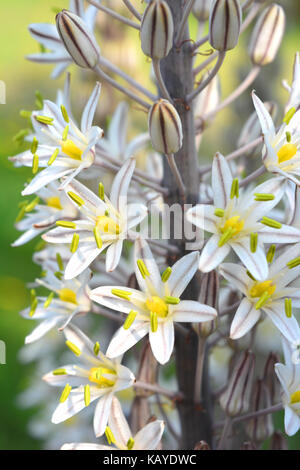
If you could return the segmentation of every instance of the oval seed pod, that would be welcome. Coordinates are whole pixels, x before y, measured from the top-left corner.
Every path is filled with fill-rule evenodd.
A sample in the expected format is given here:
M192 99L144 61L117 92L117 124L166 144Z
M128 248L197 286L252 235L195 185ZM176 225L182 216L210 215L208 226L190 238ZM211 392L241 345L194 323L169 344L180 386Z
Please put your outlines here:
M198 20L202 22L206 21L209 17L210 10L212 2L212 0L196 0L193 7L193 12L195 16Z
M201 279L201 283L200 292L198 297L198 301L203 304L211 306L217 309L218 307L219 276L216 270L214 270L208 273L202 273ZM194 331L201 337L205 338L211 335L215 330L217 326L217 320L216 318L213 320L200 323L194 323L193 326Z
M249 47L249 53L251 60L255 65L263 66L272 62L275 58L283 37L285 26L285 14L283 8L276 4L272 4L264 10L258 19L251 36Z
M140 33L142 50L145 54L153 59L161 59L167 56L169 53L173 43L174 29L173 17L170 9L167 3L162 0L152 0L147 7L145 11L142 19Z
M266 414L268 415L259 416L256 418L251 419L245 423L245 429L248 435L251 440L258 443L262 442L270 437L274 433L273 419L271 414ZM257 412L262 409L267 408L271 406L271 400L269 391L265 385L263 380L259 379L255 382L251 399L251 412Z
M240 32L242 16L241 7L238 0L214 0L210 11L209 22L209 42L214 49L221 51L226 51L234 48L237 44Z
M93 33L89 31L88 27L84 21L78 16L71 12L66 10L63 10L56 15L56 27L62 41L66 49L76 64L81 67L86 68L93 68L98 64L100 55L100 50Z
M157 151L169 155L178 152L182 145L183 134L181 120L174 106L165 99L161 99L154 103L149 112L148 119L148 124L150 136L153 148Z

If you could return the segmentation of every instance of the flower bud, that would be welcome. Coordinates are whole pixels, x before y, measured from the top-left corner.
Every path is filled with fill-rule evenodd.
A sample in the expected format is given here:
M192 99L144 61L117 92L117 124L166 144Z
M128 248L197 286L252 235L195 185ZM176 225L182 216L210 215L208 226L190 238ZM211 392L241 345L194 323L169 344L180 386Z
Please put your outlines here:
M148 121L149 132L153 148L157 151L169 155L178 152L182 145L183 134L181 120L174 106L165 99L161 99L154 103L149 112Z
M203 304L208 305L215 308L218 308L218 300L219 282L218 273L214 270L208 273L203 273L201 277L201 286L198 301ZM215 318L214 320L193 324L193 327L197 334L204 338L210 336L215 330L217 326L217 321Z
M285 25L285 14L283 8L276 4L272 4L264 10L258 19L251 36L249 47L249 54L253 64L260 66L267 65L273 61L277 53L283 36Z
M86 68L94 68L99 61L100 53L99 47L92 32L90 32L85 22L78 16L71 12L63 9L56 17L56 27L62 41L66 49L76 64L81 67Z
M249 410L250 401L250 397L253 381L254 367L255 359L253 353L247 351L242 354L240 359L234 368L231 374L228 386L227 387L220 397L220 405L227 415L234 416L245 413Z
M234 48L237 44L240 32L242 16L241 8L238 0L214 0L210 11L209 22L209 42L214 49L221 51L226 51Z
M153 59L161 59L167 56L169 53L173 43L174 28L173 17L170 9L167 3L163 0L152 0L145 10L142 20L140 32L142 49L145 54Z
M259 416L248 421L245 426L246 431L250 439L255 442L259 443L269 438L273 434L274 430L273 422L272 418L272 414L266 414L268 415ZM263 380L258 380L255 382L254 389L252 394L251 403L251 411L256 412L262 409L267 408L271 406L271 402L269 390L265 386Z
M212 0L196 0L193 7L193 12L197 19L202 22L206 21L209 17L210 9L212 2Z

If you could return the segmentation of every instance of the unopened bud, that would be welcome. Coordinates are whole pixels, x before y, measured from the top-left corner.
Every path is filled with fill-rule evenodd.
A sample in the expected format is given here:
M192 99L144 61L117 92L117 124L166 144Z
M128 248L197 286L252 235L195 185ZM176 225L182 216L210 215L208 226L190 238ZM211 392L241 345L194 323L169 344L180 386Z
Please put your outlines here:
M209 17L210 9L212 2L212 0L196 0L193 7L193 12L197 19L202 22L206 21Z
M208 305L214 308L218 308L218 301L219 281L218 274L216 271L212 271L208 273L203 273L201 277L201 286L198 301L203 304ZM197 334L204 338L210 336L215 330L217 326L217 320L215 319L209 321L193 324L193 327Z
M209 42L214 49L221 51L226 51L234 48L237 44L239 38L242 16L241 8L238 0L214 0L210 11L209 22Z
M62 41L66 49L76 64L81 67L86 68L93 68L99 63L100 51L98 45L94 36L84 21L78 16L71 12L63 9L56 17L56 27Z
M246 431L250 439L255 442L259 443L269 438L273 434L274 430L272 416L272 414L266 414L249 420L245 426ZM254 389L252 394L251 403L251 412L258 412L259 410L267 408L271 406L270 394L268 389L264 384L263 380L258 380L255 382Z
M253 63L253 64L261 66L267 65L273 61L276 55L282 40L285 26L285 14L283 8L276 4L272 4L263 11L258 20L253 30L249 46L249 54Z
M168 55L173 44L174 26L172 13L167 3L163 0L152 0L147 7L145 11L142 19L140 32L142 49L145 54L153 59L162 59Z
M240 359L234 368L231 374L228 386L227 387L220 397L220 405L227 415L234 416L245 413L249 410L250 398L253 382L254 367L255 359L253 353L247 351L242 354Z
M180 118L174 106L166 100L162 99L154 103L149 112L148 123L150 136L153 148L157 151L168 155L175 153L181 148L183 136L182 126Z

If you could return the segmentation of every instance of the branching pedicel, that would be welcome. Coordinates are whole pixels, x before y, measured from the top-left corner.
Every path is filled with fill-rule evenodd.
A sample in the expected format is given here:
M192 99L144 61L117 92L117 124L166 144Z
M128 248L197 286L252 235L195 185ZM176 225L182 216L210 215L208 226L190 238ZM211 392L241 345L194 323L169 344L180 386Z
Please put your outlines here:
M21 113L30 120L30 132L20 133L18 139L25 138L30 148L11 158L16 166L31 166L33 177L21 194L35 198L21 202L16 228L24 233L14 242L15 247L41 235L44 244L33 258L43 269L35 284L49 289L47 297L31 289L31 305L21 315L40 322L26 340L59 352L62 334L75 360L55 368L42 378L52 385L64 388L52 418L53 423L63 422L97 400L93 424L96 437L106 436L108 443L61 443L63 449L154 449L158 448L201 449L246 448L245 441L257 448L269 437L276 437L270 415L281 407L285 408L285 431L290 436L300 428L300 383L298 350L300 331L295 310L300 307L300 196L299 192L300 160L300 66L298 53L295 58L292 85L284 84L289 94L281 126L277 130L269 113L273 108L252 94L256 114L242 131L241 146L224 158L215 136L216 153L209 167L198 161L197 152L203 134L216 115L248 90L262 68L274 60L283 37L285 18L283 8L275 4L265 7L262 1L216 0L149 0L146 6L132 0L124 0L122 9L117 11L97 1L70 0L69 10L58 12L55 25L36 24L29 27L30 33L47 51L27 57L32 61L55 64L53 78L60 76L71 63L94 72L95 81L105 82L129 98L130 106L139 105L146 132L126 144L128 105L120 103L104 138L102 128L93 124L102 85L97 82L83 111L80 126L74 118L70 104L70 77L67 73L65 89L59 92L55 103L38 96L38 111ZM152 59L157 91L149 90L104 57L97 41L97 13L109 16L113 28L120 22L137 31L136 46ZM259 13L248 48L252 66L246 78L232 94L219 103L218 74L229 51L235 48L241 35ZM169 240L154 239L141 227L153 212L162 220L173 204L179 205L183 224L190 224L202 237L201 247L188 252L187 239L175 237L177 218L171 222ZM277 341L281 333L285 364L279 364L270 350L262 354L257 344L268 329ZM260 153L263 166L241 178L234 160L252 155L258 162ZM172 388L158 371L158 364L167 365L175 355L177 385ZM126 404L125 395L116 398L115 393L133 387L135 394L129 427L121 408ZM209 59L194 67L194 54L208 41L215 51ZM200 30L197 38L190 38L188 20L194 13ZM136 155L142 149L147 157L144 171L136 165ZM73 424L82 430L91 425L88 414ZM209 20L209 36L202 36L203 26ZM281 404L275 372L282 386ZM260 376L261 363L266 363L264 377ZM55 340L50 343L49 331L54 329ZM92 340L83 331L90 331Z

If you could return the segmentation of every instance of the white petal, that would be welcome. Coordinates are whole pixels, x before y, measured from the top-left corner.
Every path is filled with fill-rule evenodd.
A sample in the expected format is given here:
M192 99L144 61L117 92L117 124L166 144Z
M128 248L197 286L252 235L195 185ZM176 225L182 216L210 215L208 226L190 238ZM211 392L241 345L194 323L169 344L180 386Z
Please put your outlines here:
M131 288L120 286L102 286L92 290L89 295L90 299L99 304L120 312L129 313L134 307L135 302L143 305L145 302L145 295L139 291ZM116 296L112 293L112 289L121 290L131 293L130 298L133 302L125 300Z
M97 451L102 450L109 451L116 450L115 448L111 446L103 445L88 443L65 443L61 448L61 450L67 451L68 450L93 450Z
M129 329L124 329L123 326L118 329L111 340L105 355L110 358L115 358L121 355L132 347L146 335L149 331L149 323L136 320L133 324Z
M121 160L124 159L124 151L126 143L126 135L128 124L128 115L129 107L126 102L121 102L117 107L113 115L108 131L108 139L111 150L112 156ZM132 154L128 155L131 156Z
M213 160L212 169L212 185L214 197L214 206L218 208L225 209L230 197L231 188L232 184L232 176L230 168L223 155L217 153Z
M96 437L102 436L104 434L110 412L111 405L113 396L112 392L108 393L107 393L102 397L100 398L96 406L93 423L94 429L94 430Z
M97 82L89 99L84 109L81 120L81 130L84 134L88 132L92 126L93 120L96 110L101 90L101 83Z
M174 297L179 297L184 291L194 276L198 268L199 260L199 252L193 252L184 256L175 263L172 267L172 271L170 276L167 282L167 285L170 291L170 295Z
M47 49L54 50L61 44L61 40L57 31L55 25L46 23L35 23L29 25L28 29L32 37L40 43L44 45Z
M263 307L263 309L268 316L278 329L284 335L288 341L293 342L300 341L300 330L299 325L295 317L293 316L289 318L286 316L284 302L279 300L277 303L273 302L269 307Z
M134 158L128 158L125 162L115 177L111 189L110 200L112 204L116 209L119 213L124 213L127 203L127 194L130 182L135 168L136 162Z
M244 294L246 295L250 281L250 279L246 272L246 269L242 266L235 263L223 263L219 268L220 274L228 281L230 285L235 287Z
M199 263L199 267L200 271L204 272L208 272L212 270L218 266L224 259L228 254L230 250L230 246L228 244L224 244L221 248L218 245L220 239L219 235L213 235L208 241L202 251L200 257Z
M275 135L275 129L273 121L263 102L258 98L254 92L253 91L252 96L253 102L260 122L263 134L268 135L270 135L272 139Z
M300 426L300 418L289 406L285 406L285 415L284 417L285 431L288 436L292 436L293 435L299 430Z
M129 426L122 410L121 405L118 399L114 396L112 400L112 403L109 417L108 424L119 446L119 443L126 448L127 447L127 443L131 436L131 432Z
M127 207L127 230L137 226L146 216L148 212L148 210L146 206L142 204L129 204Z
M111 272L115 270L120 260L123 246L123 241L124 240L120 239L109 246L106 253L106 270L107 272Z
M72 279L82 273L97 257L110 243L103 243L101 249L98 249L95 244L95 242L88 243L82 244L72 256L65 269L65 274L64 278L67 280Z
M193 224L205 231L212 233L216 233L217 230L216 225L218 221L218 217L214 215L215 207L211 205L202 204L198 204L187 211L187 215L186 216L188 221Z
M155 450L157 447L162 437L164 430L164 422L160 420L156 420L148 424L141 429L134 437L134 445L133 450Z
M106 209L106 204L93 192L84 185L77 180L73 179L68 185L65 189L66 192L71 191L73 192L83 199L85 203L84 207L87 207L93 214L97 214L97 209L104 212Z
M43 170L35 176L29 184L25 188L21 193L23 196L32 194L34 193L51 182L56 180L60 178L73 172L73 168L67 167L59 167L51 166Z
M256 324L259 319L261 315L261 310L256 310L254 305L245 297L241 302L241 303L236 312L231 325L230 332L230 339L236 339L240 338L250 331L252 327Z
M236 242L230 242L231 246L244 265L257 280L265 280L268 275L268 266L266 258L265 253L262 247L258 245L255 253L250 252L250 237L246 237Z
M217 316L217 312L214 308L196 301L183 300L179 304L174 307L172 317L173 321L180 322L201 322L213 320Z
M168 362L172 353L174 346L174 328L173 321L158 322L158 328L156 332L149 331L149 335L150 343L153 354L158 362L161 364L164 364Z
M70 394L65 402L59 404L53 414L51 419L52 423L57 424L62 422L70 418L85 408L84 391L84 387L79 387L79 388L71 390ZM100 392L97 394L92 393L92 388L91 390L91 402L92 402L99 397Z
M259 240L264 243L300 243L300 229L298 228L283 224L282 224L281 228L277 229L270 227L264 227L259 231L258 236Z
M117 379L115 384L114 389L115 392L123 390L132 386L135 380L135 376L134 375L129 368L126 367L121 364L120 365L121 356L116 359L115 358L117 374Z
M29 344L40 339L41 338L53 328L57 325L61 319L61 316L57 316L55 317L49 318L41 322L25 339L25 344Z

